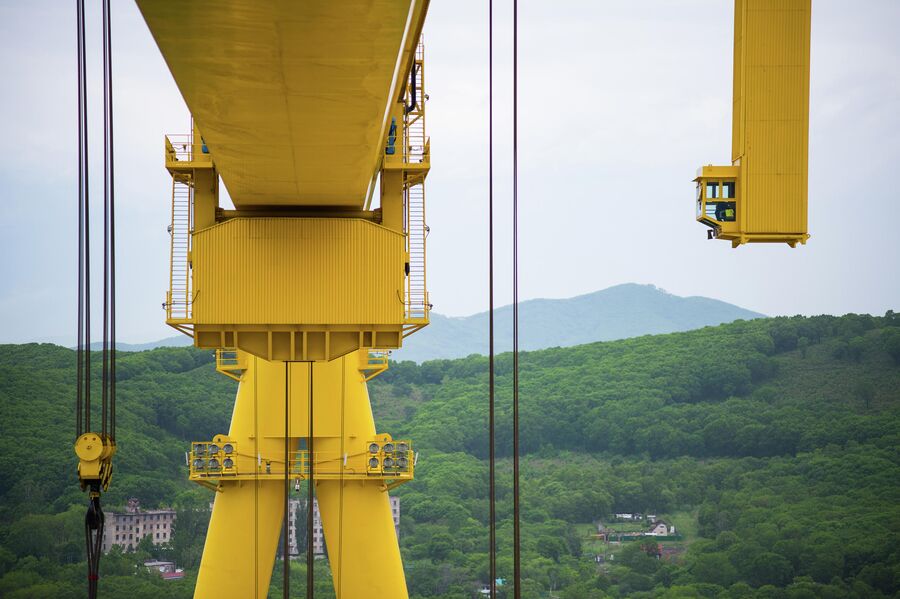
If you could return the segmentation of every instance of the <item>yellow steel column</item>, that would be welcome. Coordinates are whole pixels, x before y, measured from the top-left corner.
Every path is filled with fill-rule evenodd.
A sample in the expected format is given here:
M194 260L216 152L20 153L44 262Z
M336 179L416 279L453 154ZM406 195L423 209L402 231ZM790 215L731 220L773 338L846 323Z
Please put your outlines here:
M214 168L194 168L192 174L193 194L193 230L202 230L215 224L216 210L218 206L218 174ZM194 123L192 133L192 151L191 156L192 162L200 162L211 163L212 159L208 151L203 151L205 144L196 123Z
M316 491L336 593L339 599L365 599L373 597L407 598L407 589L387 491L379 478L368 481L316 480ZM284 485L282 479L250 482L223 482L222 493L217 493L195 592L196 598L267 597L283 517ZM341 467L345 453L352 467L357 467L376 431L366 386L358 367L359 355L353 353L329 362L315 362L313 368L314 425L316 469L333 472ZM284 363L270 362L249 355L238 393L229 436L238 446L237 467L239 472L283 473L284 445ZM290 416L289 433L294 442L308 435L309 363L290 364Z
M277 480L223 483L222 492L216 494L194 596L199 599L225 598L246 599L267 597L283 515L284 483ZM266 380L269 368L259 369L260 364L270 365L250 355L247 368L238 390L229 435L238 445L237 466L244 472L266 472L266 459L283 458L284 438L261 436L261 431L270 430L280 425L283 432L284 412L283 382L281 393L273 392L272 380ZM270 466L280 470L281 466Z
M399 168L384 168L381 172L381 195L382 225L395 231L402 233L404 224L403 201L403 171ZM404 146L406 142L404 131L404 103L395 103L392 108L391 116L397 128L394 144L394 153L384 155L385 167L393 165L402 165L404 157Z
M316 483L316 492L337 599L398 598L407 598L406 583L387 490L381 480L363 481L322 480ZM331 363L340 363L340 388L329 389L327 399L332 415L338 415L341 431L337 436L321 438L316 434L315 445L317 453L357 456L366 453L368 442L377 433L365 382L358 368L358 358L355 352ZM317 399L315 410L321 405Z

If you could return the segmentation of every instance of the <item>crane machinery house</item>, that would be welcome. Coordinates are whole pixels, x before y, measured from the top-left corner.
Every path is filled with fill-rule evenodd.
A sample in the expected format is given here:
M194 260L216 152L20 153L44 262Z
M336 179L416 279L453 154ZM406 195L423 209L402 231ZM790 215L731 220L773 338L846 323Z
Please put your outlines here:
M808 151L811 0L735 0L732 138L732 161L730 166L702 166L696 175L696 219L709 228L708 237L731 241L733 247L748 243L786 243L793 247L808 240Z

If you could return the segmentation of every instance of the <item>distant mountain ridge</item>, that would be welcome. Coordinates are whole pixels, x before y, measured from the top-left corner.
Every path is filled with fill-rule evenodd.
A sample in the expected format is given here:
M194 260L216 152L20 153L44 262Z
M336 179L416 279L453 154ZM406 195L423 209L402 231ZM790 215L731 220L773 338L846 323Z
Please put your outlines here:
M759 318L766 316L719 300L699 296L683 297L671 294L655 286L629 283L570 298L528 300L520 303L520 349L529 350L571 346L600 341L609 341L645 335L685 331L729 322ZM392 359L420 362L435 359L449 359L488 353L488 312L462 317L450 317L435 313L431 313L431 325L404 340L404 348L392 352ZM508 305L495 310L495 343L497 353L511 350L512 307ZM179 347L192 345L191 339L183 334L155 341L137 344L117 343L118 350L134 352L164 347ZM94 350L102 349L101 344L96 342L91 345Z
M192 339L185 335L178 335L151 342L134 344L129 343L117 342L116 345L119 351L137 352L149 350L161 347L181 347L194 345ZM95 351L102 350L102 342L91 342L91 349Z
M748 320L766 316L722 301L699 296L683 297L671 294L655 286L627 283L568 299L537 299L521 302L519 306L520 349L533 350L557 346L564 347L599 341L608 341L645 335L678 332L731 322L740 319ZM406 339L402 349L393 352L392 359L421 362L433 359L449 359L488 353L488 312L483 312L465 317L448 317L432 312L429 326ZM495 310L495 344L497 352L511 351L512 307L508 305Z

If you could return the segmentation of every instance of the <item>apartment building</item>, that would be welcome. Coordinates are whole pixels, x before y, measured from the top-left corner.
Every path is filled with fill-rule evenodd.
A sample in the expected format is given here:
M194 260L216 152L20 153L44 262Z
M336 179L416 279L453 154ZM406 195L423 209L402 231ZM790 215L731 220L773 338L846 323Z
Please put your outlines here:
M107 553L113 546L118 546L125 550L134 550L143 538L149 536L155 546L171 541L176 513L173 509L142 510L138 498L129 498L124 512L106 512L102 550Z
M306 517L305 511L306 499L289 499L288 527L289 547L290 555L295 556L306 550L306 539L299 539L301 545L298 545L297 530L298 518L302 519ZM325 540L320 517L317 500L313 500L314 509L313 514L313 553L317 556L324 556L326 552ZM399 526L400 506L399 497L391 496L390 501L393 520L396 534L399 540Z

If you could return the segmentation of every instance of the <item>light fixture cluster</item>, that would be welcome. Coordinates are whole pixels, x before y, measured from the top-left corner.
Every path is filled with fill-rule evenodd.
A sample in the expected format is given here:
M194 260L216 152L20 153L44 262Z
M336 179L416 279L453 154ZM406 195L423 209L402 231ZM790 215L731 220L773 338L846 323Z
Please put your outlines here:
M192 444L191 469L193 473L226 473L233 474L235 470L235 459L236 451L234 442L227 441L222 443L210 442L212 443L201 442Z
M367 469L367 474L394 473L398 474L410 472L413 465L414 458L409 441L371 441L368 446Z

